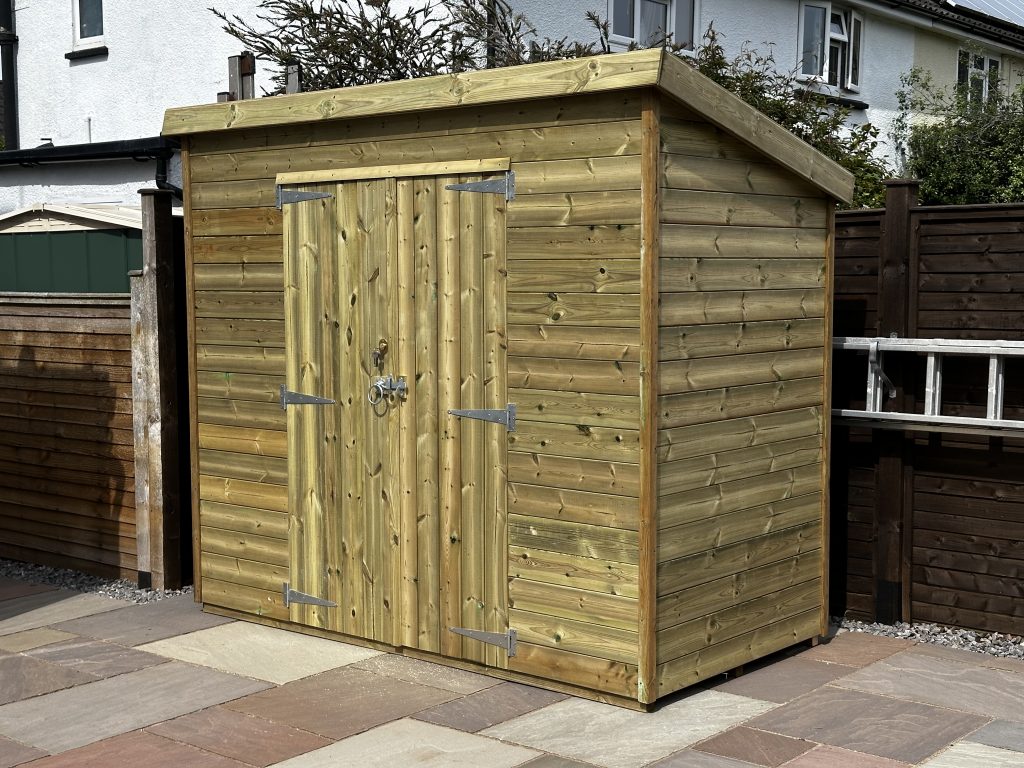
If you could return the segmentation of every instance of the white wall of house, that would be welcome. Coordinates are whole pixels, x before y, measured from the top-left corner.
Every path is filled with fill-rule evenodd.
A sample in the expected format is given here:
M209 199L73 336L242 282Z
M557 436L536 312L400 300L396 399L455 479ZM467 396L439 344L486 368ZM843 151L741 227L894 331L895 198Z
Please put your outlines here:
M155 170L155 161L139 162L132 160L107 161L54 165L42 165L30 168L14 167L0 168L0 214L42 202L55 204L108 203L139 205L138 191L143 188L152 188ZM180 173L176 183L180 184Z
M21 0L16 6L16 23L18 36L19 118L22 149L37 146L49 138L58 146L158 136L166 107L214 102L219 91L227 90L227 58L240 52L243 46L221 29L221 24L207 8L211 5L223 11L251 18L259 0L103 0L103 43L109 52L106 56L69 60L64 56L74 48L73 0ZM257 93L269 80L269 72L257 70Z

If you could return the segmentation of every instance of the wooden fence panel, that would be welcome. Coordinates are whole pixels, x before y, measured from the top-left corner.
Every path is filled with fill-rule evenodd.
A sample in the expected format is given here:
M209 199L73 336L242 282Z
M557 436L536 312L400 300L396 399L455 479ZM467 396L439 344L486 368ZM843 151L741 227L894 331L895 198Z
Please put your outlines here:
M0 520L0 556L32 562L74 568L103 575L136 578L134 451L132 416L130 309L128 296L0 294L0 300Z

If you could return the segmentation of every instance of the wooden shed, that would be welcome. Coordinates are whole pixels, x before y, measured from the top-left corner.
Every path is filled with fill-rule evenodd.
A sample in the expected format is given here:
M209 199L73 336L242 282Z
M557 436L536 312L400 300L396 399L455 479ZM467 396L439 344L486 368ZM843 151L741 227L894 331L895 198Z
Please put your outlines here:
M213 611L394 650L634 707L826 631L825 570L831 259L834 204L851 196L852 176L670 54L643 52L171 110L163 134L182 137L192 315L197 595Z

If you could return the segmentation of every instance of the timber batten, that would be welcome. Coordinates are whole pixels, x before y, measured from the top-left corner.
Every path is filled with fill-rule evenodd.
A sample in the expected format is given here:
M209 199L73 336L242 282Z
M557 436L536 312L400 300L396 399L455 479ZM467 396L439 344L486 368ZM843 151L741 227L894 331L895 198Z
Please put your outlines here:
M647 702L817 633L822 616L824 392L831 206L850 191L846 174L662 52L646 52L168 112L165 132L188 134L191 345L195 359L198 574L208 606L377 645L613 700ZM516 405L515 428L447 415L451 410L501 409ZM367 400L367 387L391 374L407 386L374 412ZM491 634L518 633L517 655L448 630L453 626ZM280 408L280 387L337 402ZM283 603L281 583L339 607ZM276 187L317 193L276 210ZM475 190L495 190L514 172L515 196Z

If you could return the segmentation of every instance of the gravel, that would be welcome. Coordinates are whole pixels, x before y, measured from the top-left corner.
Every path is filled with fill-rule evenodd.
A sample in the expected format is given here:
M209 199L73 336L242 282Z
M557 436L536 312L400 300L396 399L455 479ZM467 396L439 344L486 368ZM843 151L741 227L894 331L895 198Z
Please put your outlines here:
M134 583L125 579L114 580L86 574L72 570L24 563L0 558L0 578L8 578L33 583L50 585L76 592L96 594L140 604L153 602L169 597L193 592L191 586L178 590L163 590L141 589Z
M833 623L838 626L838 632L861 632L879 636L912 640L952 648L983 653L998 657L1024 660L1024 637L999 633L993 633L926 623L898 623L891 625L858 621L846 618L833 617Z

